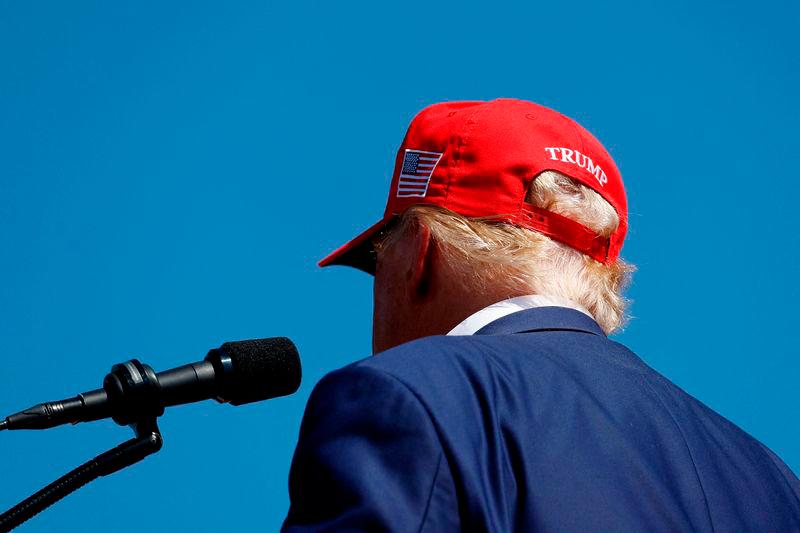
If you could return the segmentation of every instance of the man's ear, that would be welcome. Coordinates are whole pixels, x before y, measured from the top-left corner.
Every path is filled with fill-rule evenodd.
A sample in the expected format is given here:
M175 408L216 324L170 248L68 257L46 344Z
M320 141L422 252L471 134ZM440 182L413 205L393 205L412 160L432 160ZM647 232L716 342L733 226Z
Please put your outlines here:
M430 290L432 278L437 267L438 256L436 247L430 229L420 221L416 221L413 228L412 243L411 251L413 255L407 276L408 282L407 286L412 293L412 298L426 299Z

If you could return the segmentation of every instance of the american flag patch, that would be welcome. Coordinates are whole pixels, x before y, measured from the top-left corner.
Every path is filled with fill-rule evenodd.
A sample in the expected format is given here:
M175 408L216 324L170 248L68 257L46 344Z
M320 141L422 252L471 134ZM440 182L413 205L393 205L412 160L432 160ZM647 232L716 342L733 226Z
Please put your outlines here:
M399 178L397 192L397 197L425 197L430 179L435 168L443 154L441 153L406 149Z

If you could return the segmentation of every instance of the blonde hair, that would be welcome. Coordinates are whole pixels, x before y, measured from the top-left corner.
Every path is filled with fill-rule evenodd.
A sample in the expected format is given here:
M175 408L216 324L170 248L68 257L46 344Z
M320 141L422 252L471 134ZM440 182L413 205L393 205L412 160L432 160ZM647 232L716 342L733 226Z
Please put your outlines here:
M603 264L540 233L487 218L468 218L436 206L416 205L405 211L396 229L391 231L380 247L389 246L403 235L412 223L421 223L428 227L444 256L465 286L477 291L492 289L508 293L508 297L524 294L538 294L566 298L580 305L590 312L607 334L621 328L627 320L628 301L622 294L636 268L620 259L610 264ZM619 224L619 218L614 208L594 191L558 172L545 170L534 179L529 190L527 201L534 205L560 214L578 222L604 236L610 235Z

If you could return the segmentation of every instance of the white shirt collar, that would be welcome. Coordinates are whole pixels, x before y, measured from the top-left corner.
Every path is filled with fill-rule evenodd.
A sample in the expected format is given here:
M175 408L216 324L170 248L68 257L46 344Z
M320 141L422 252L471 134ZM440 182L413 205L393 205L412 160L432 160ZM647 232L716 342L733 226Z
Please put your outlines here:
M570 308L581 312L594 319L588 310L566 298L556 296L538 295L525 295L504 300L490 305L469 316L450 331L447 335L471 335L493 321L518 311L539 307L553 306Z

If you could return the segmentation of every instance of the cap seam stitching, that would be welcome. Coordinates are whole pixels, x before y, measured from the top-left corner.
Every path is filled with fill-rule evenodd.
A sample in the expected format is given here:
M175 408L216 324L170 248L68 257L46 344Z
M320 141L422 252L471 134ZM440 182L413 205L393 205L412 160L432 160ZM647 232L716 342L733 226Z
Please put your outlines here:
M463 132L457 138L457 145L456 153L457 157L456 162L448 176L448 180L445 192L444 205L447 206L449 198L450 190L453 180L455 174L460 171L461 163L462 146L467 144L466 142L475 126L475 124L470 125L469 122L474 119L474 118L488 102L482 102L476 106L476 109L468 115L464 122ZM465 142L458 142L462 140Z

